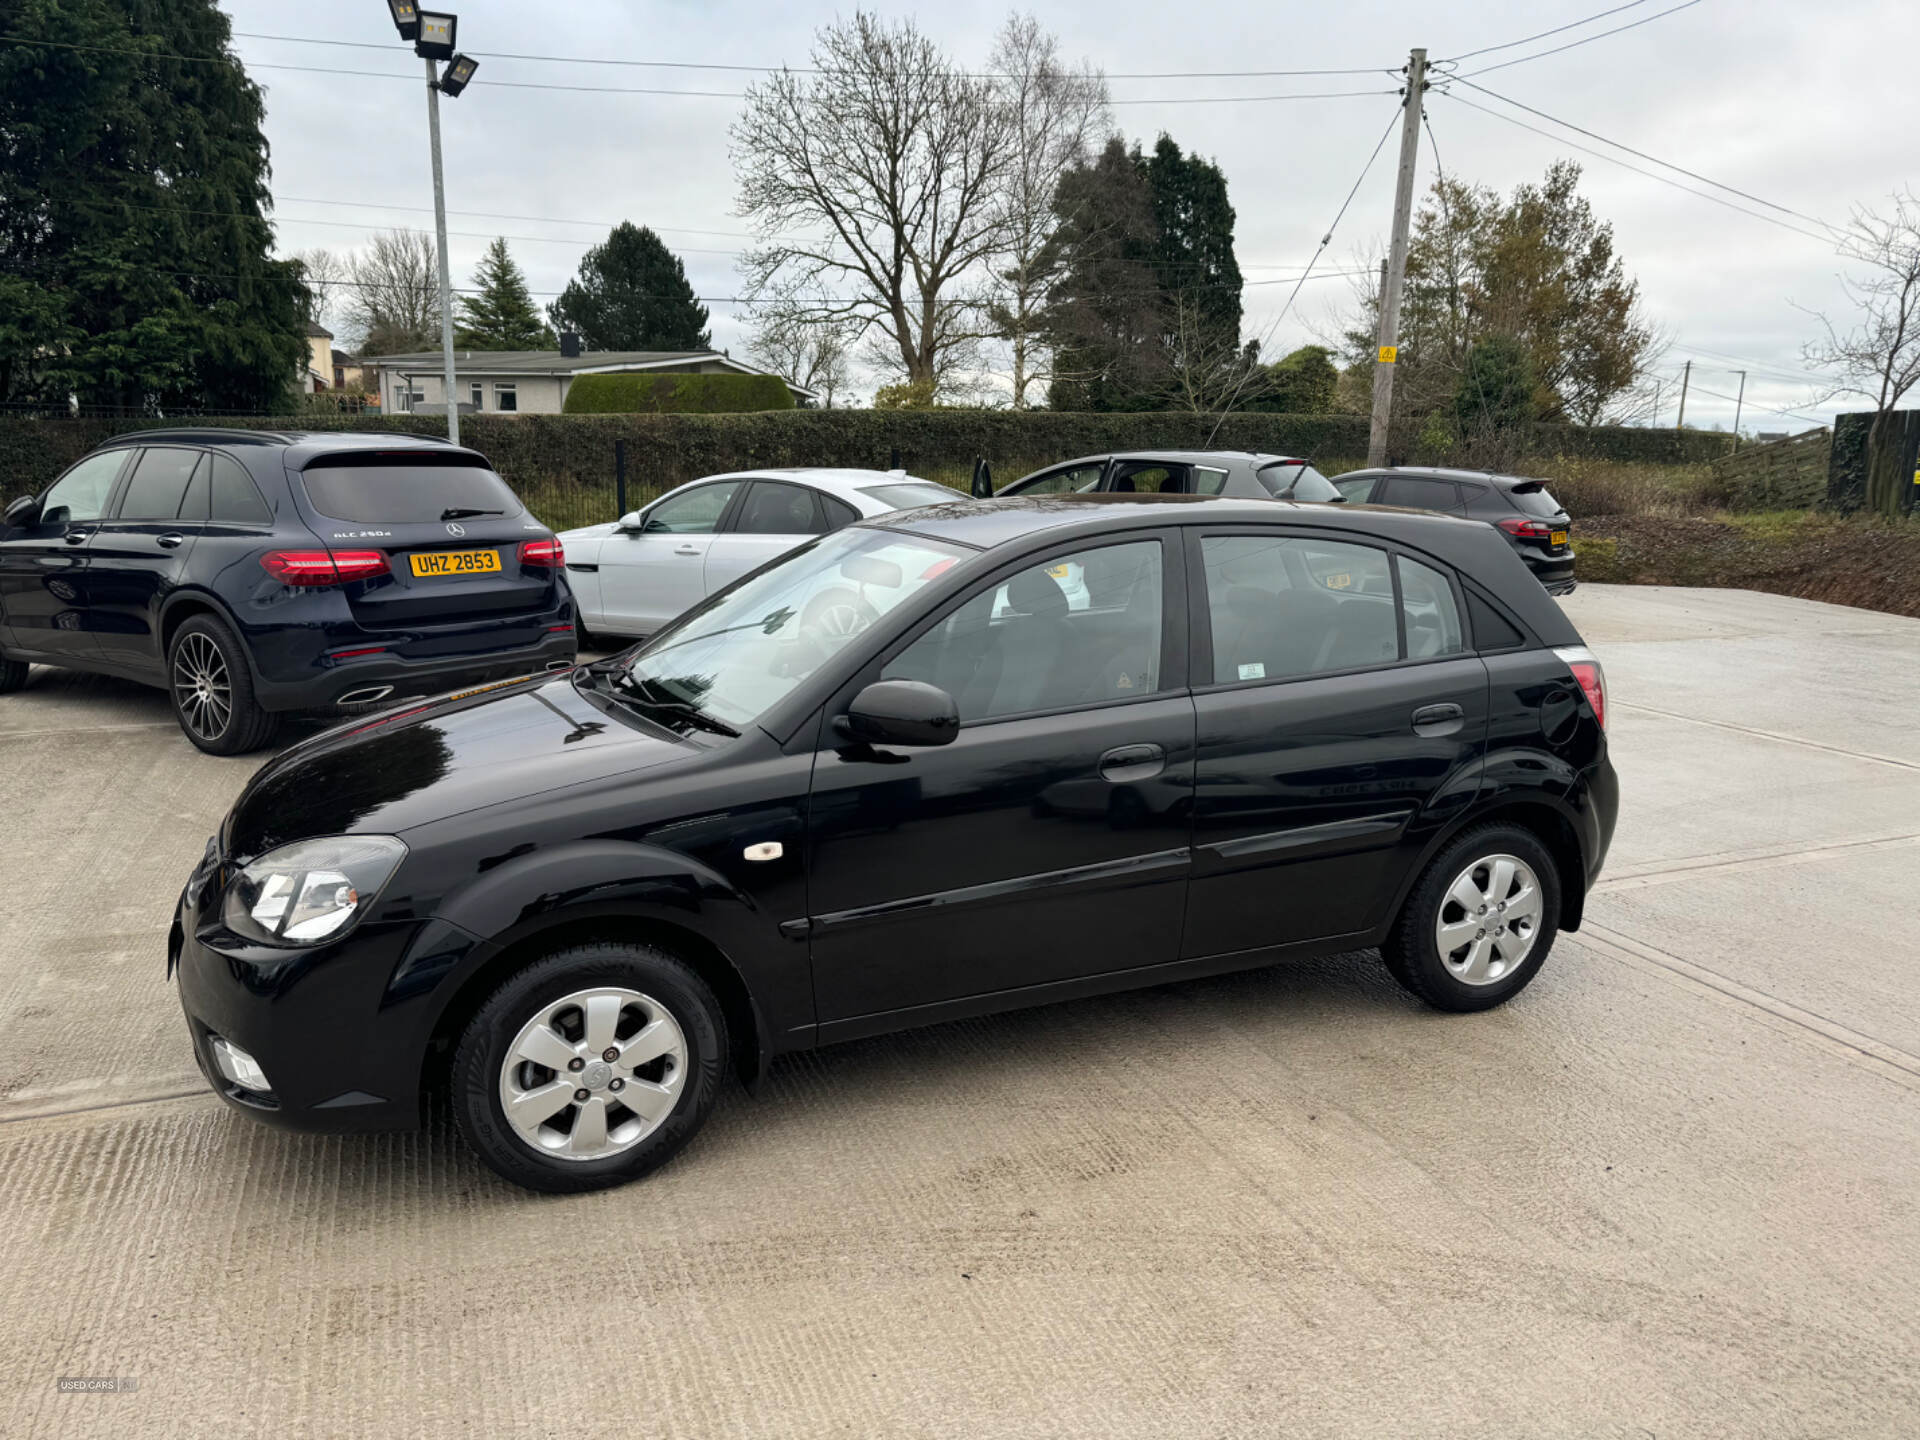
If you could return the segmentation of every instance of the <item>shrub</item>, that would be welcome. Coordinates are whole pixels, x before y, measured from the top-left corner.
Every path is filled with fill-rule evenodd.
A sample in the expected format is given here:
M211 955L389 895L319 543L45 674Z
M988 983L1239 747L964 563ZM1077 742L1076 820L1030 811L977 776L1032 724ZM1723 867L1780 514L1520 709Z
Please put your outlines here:
M795 409L795 401L785 381L772 375L719 374L630 374L579 375L569 388L563 413L570 415L626 414L721 414Z

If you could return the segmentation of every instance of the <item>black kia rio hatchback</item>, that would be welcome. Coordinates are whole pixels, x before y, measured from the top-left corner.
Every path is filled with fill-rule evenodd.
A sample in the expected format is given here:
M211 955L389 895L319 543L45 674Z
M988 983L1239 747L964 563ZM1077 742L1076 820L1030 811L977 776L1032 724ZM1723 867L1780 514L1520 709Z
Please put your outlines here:
M1379 509L1169 495L968 502L883 516L823 537L752 573L622 656L384 712L296 745L263 768L234 806L185 888L169 943L197 1059L220 1095L266 1121L320 1130L411 1127L440 1087L470 1144L501 1174L537 1190L585 1190L641 1176L680 1149L707 1118L729 1065L753 1084L776 1054L904 1027L1371 945L1408 990L1441 1010L1477 1011L1511 998L1539 971L1559 930L1577 928L1617 811L1601 667L1497 531L1460 519Z
M0 695L26 685L31 663L98 672L166 688L186 738L210 754L236 754L266 746L288 710L370 712L388 701L573 663L576 652L574 603L564 575L562 547L479 454L430 436L170 429L119 435L76 463L41 494L17 498L0 522Z

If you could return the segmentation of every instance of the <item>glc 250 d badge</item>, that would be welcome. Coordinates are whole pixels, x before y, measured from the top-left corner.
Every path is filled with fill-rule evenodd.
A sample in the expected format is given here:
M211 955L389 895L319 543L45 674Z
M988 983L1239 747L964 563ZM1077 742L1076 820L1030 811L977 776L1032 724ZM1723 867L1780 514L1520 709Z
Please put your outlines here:
M463 526L456 523L447 523L446 528L449 535L457 538L465 536L466 532Z

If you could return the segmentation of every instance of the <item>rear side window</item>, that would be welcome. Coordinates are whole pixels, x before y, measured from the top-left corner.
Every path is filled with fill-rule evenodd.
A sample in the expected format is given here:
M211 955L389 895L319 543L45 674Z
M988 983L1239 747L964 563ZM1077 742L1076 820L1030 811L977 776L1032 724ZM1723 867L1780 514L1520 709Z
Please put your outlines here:
M319 514L340 521L365 524L419 524L471 518L515 517L523 513L524 506L495 471L481 466L445 464L386 463L345 465L324 463L306 469L301 476L310 503ZM216 475L216 519L218 515L218 488Z
M1303 463L1285 463L1262 467L1257 473L1264 488L1274 497L1320 503L1341 498L1341 492L1323 475L1310 465Z
M829 531L837 530L852 524L859 518L859 514L852 506L837 498L823 493L817 497L825 515Z
M1451 585L1445 576L1432 568L1400 555L1396 560L1399 571L1403 613L1405 618L1407 658L1422 659L1462 653L1465 649L1463 629L1458 605Z
M1193 492L1200 495L1215 496L1223 494L1229 477L1227 471L1211 467L1195 466L1193 472Z
M893 509L909 509L927 505L946 503L962 498L957 492L931 482L906 482L864 487L860 487L860 493L874 498Z
M1472 627L1475 648L1481 651L1495 651L1515 648L1525 643L1523 634L1492 606L1469 589L1467 597L1468 611Z
M172 521L177 517L190 480L205 458L202 452L175 448L152 448L142 452L123 494L118 513L120 519L128 521Z
M1542 518L1556 517L1564 513L1562 507L1552 494L1543 485L1535 483L1512 488L1507 493L1514 506L1526 515Z
M761 481L752 485L732 529L742 534L803 535L823 533L826 528L815 507L813 491L789 484Z
M211 474L211 519L217 522L249 524L271 524L272 515L247 472L239 463L225 456L212 457Z
M1368 546L1269 535L1207 537L1202 541L1213 645L1213 684L1290 678L1392 662L1401 656L1388 554Z
M1388 479L1385 502L1397 506L1447 512L1458 510L1460 503L1457 489L1451 482L1425 478L1394 475Z

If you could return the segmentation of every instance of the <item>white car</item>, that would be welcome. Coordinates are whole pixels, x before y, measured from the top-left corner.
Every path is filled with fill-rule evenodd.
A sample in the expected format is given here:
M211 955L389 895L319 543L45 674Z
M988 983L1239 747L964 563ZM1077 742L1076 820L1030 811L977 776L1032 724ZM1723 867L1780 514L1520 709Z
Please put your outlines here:
M948 487L896 471L815 468L740 472L705 477L677 488L620 520L562 532L566 564L582 627L596 636L625 639L649 636L679 614L759 566L814 537L879 514L966 498Z

